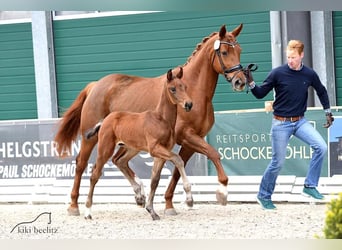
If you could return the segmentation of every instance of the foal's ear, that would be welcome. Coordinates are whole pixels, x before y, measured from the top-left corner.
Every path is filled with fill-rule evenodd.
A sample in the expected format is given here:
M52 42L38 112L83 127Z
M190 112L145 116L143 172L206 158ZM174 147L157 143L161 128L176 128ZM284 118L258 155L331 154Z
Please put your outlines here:
M180 79L182 78L183 74L183 68L181 67L178 68L180 69L176 77Z
M168 82L172 81L173 80L172 69L169 69L167 73L167 78Z

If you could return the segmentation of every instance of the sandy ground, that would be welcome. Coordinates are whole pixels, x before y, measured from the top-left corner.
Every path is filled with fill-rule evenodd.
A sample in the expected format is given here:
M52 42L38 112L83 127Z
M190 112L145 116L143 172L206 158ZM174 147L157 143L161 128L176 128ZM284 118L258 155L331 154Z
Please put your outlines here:
M183 204L175 204L178 214L174 216L165 216L163 210L165 204L156 204L155 209L162 219L154 222L146 210L133 204L94 204L93 209L93 220L85 220L83 215L76 217L67 215L67 205L32 205L10 204L0 204L0 239L7 239L312 239L323 235L323 229L325 221L326 204L298 204L280 203L276 204L278 209L274 211L265 211L256 203L231 203L226 206L214 204L196 204L193 209L189 209ZM85 211L84 205L80 205L81 214Z

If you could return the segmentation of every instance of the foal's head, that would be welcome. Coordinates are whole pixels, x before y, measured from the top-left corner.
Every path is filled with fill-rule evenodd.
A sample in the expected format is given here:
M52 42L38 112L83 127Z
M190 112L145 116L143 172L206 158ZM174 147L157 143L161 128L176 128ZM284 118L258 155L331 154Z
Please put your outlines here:
M181 79L183 75L183 68L179 66L179 71L175 76L170 68L167 73L167 90L168 96L170 100L173 104L178 104L188 112L191 110L192 106L192 101L188 95L186 91L187 90L187 86L185 85Z

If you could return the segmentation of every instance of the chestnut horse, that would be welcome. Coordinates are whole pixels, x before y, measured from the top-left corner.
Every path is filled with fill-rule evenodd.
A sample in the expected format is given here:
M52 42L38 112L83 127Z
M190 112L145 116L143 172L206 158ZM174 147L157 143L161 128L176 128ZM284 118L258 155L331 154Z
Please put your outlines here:
M152 171L149 196L146 209L151 215L153 220L159 220L160 218L153 208L153 202L156 189L159 183L161 171L166 160L171 161L178 170L182 178L184 189L186 193L186 202L191 208L193 205L193 200L191 192L191 186L186 175L184 167L184 163L180 156L172 152L175 142L175 134L174 129L177 117L177 104L187 112L191 110L192 106L192 102L186 92L186 87L180 80L183 74L181 66L178 73L175 77L170 69L167 73L162 93L158 104L155 110L138 113L119 111L110 113L103 121L99 123L92 129L85 134L88 140L98 132L98 144L96 164L94 166L90 180L90 187L86 205L87 208L85 218L92 218L91 213L91 208L93 201L93 194L95 186L102 173L103 166L113 154L117 144L132 152L130 155L138 154L141 151L149 152L154 159L154 165ZM144 205L145 201L144 193L142 193L139 185L134 185L134 181L128 176L127 176L137 194L136 198L137 202Z
M236 39L243 27L242 23L232 31L228 32L225 25L221 26L219 32L214 32L202 40L183 66L184 75L182 79L187 85L187 92L194 104L192 111L188 114L182 109L178 109L175 131L177 144L182 145L179 153L185 164L195 152L206 155L215 165L220 185L216 194L217 201L223 205L227 205L227 190L228 178L223 169L218 152L210 145L204 139L214 123L214 112L212 102L219 74L223 74L228 82L232 83L232 88L237 91L242 91L247 83L240 61L241 48ZM152 78L146 78L121 74L111 74L102 78L96 83L91 83L84 88L62 118L55 139L57 150L61 156L70 149L72 141L76 138L79 133L82 135L113 111L128 111L139 112L155 109L162 91L164 75ZM68 209L69 215L79 215L78 201L81 178L86 167L91 153L97 142L97 137L87 140L82 136L81 147L76 159L76 170L73 187L71 193L71 203ZM175 168L165 196L165 214L176 214L172 200L174 191L180 176L177 168ZM116 166L120 169L126 169L133 178L134 174L128 167L128 162L132 157L124 148L120 148L114 157Z

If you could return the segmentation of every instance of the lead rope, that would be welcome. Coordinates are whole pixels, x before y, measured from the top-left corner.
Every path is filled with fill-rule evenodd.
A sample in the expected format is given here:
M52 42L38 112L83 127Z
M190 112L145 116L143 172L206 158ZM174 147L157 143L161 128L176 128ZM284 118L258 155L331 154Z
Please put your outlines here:
M245 76L247 71L251 71L253 72L257 70L258 69L258 65L254 63L250 63L252 64L248 64L245 68L243 68L244 75L245 73ZM249 91L249 86L246 91L247 95Z

